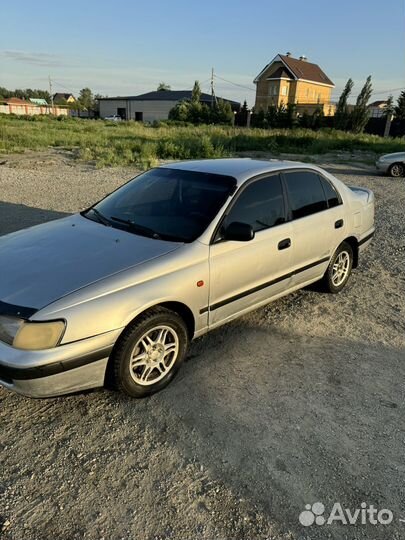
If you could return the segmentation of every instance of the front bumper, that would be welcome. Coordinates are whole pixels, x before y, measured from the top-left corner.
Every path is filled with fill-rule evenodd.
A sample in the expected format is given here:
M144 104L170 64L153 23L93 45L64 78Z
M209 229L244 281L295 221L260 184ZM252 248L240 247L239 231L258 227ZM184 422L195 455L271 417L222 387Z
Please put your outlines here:
M122 330L116 330L50 349L39 351L29 351L14 348L0 341L0 385L12 391L31 397L52 397L82 390L104 386L105 372L109 356L116 341Z
M380 161L376 161L375 164L377 171L385 173L387 173L390 163Z

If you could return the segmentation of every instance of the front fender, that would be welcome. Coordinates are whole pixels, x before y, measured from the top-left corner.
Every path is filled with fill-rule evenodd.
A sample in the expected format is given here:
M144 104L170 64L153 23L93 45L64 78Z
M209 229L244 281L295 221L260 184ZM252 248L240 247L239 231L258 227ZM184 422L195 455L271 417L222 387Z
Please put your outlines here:
M132 269L122 272L67 296L42 309L33 315L32 320L46 320L63 317L68 323L62 344L67 343L127 326L136 316L150 307L165 302L179 302L187 306L194 315L196 334L207 326L207 313L200 314L200 309L208 304L209 280L208 246L196 242L184 246L176 251ZM204 286L197 286L197 282L203 281Z

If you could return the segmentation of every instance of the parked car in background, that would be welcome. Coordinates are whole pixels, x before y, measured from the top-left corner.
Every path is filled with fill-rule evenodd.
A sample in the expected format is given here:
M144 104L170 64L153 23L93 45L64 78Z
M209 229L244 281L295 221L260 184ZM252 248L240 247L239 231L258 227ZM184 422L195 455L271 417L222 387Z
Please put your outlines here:
M387 154L380 157L378 159L376 162L376 167L378 171L388 174L393 177L405 177L405 152L396 152L398 153Z
M104 117L104 120L114 121L117 122L122 121L122 117L118 115L112 115Z
M270 301L320 280L325 290L336 294L343 289L374 233L374 195L369 189L349 187L319 167L301 163L244 159L220 159L167 164L141 174L93 206L78 214L0 237L0 384L9 389L33 397L53 396L103 385L108 381L130 396L142 397L162 389L172 380L184 359L191 340Z

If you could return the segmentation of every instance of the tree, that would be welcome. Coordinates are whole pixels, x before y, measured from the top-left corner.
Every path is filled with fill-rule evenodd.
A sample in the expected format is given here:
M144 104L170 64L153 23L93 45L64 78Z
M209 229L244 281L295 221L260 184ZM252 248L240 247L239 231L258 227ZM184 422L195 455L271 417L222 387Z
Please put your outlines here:
M160 82L157 88L157 91L167 91L171 90L171 86L168 84L164 82Z
M302 114L299 119L299 123L300 127L307 128L311 128L312 126L312 118L309 114L307 110L304 110Z
M70 103L66 103L69 109L76 111L80 117L80 111L85 111L89 112L88 117L93 115L89 113L92 113L97 114L97 103L93 94L90 88L86 87L80 90L78 98L74 102Z
M249 113L248 105L246 100L244 100L243 104L240 111L239 112L236 116L236 121L237 125L242 126L246 126L247 124L248 117Z
M266 114L266 119L270 128L275 128L279 126L279 119L278 110L276 106L274 105L270 105Z
M322 126L323 128L325 114L324 113L323 107L318 106L312 115L311 124L312 129L316 130L321 128Z
M96 107L95 106L95 100L92 92L90 88L87 87L80 90L79 96L77 102L78 105L80 110L94 111Z
M169 119L184 122L189 122L195 124L231 124L234 120L234 115L230 103L226 101L220 100L214 103L212 107L206 104L201 102L201 90L199 82L196 80L192 92L191 99L186 99L179 102L169 111ZM247 112L247 103L246 110Z
M212 123L227 124L232 124L234 118L234 114L231 107L230 103L224 101L220 99L209 112L212 113L209 115Z
M261 108L257 113L254 109L253 112L251 119L251 123L252 127L262 128L264 127L265 119L265 112Z
M348 128L349 120L349 115L347 101L353 87L353 79L349 78L341 95L338 102L335 114L335 127L338 129L345 130Z
M400 120L405 120L405 91L402 91L399 97L398 96L397 104L394 111L395 115L396 118Z
M360 93L357 98L356 103L351 115L351 128L354 133L361 133L367 123L369 116L367 105L372 93L371 75L368 76L364 85Z
M168 115L169 120L179 121L181 122L185 122L189 121L190 114L190 110L191 102L187 100L184 100L177 103L169 112L169 117Z
M4 98L8 98L12 96L12 92L7 89L3 87L0 87L0 97L4 99Z
M195 81L194 86L192 91L191 100L192 102L197 103L195 102L200 102L201 98L201 94L202 94L200 85L199 81Z

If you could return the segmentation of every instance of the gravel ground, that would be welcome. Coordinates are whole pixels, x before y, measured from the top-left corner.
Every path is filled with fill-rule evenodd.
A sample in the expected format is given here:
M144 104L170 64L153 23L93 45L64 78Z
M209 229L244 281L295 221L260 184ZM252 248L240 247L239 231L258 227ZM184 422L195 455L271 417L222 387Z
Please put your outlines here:
M377 199L377 234L344 292L335 296L308 290L297 292L194 341L189 357L177 379L165 391L146 400L133 400L109 391L99 390L57 399L31 400L0 390L0 537L11 540L74 539L257 539L395 539L404 537L405 524L398 520L405 517L404 413L405 287L405 182L377 176L365 166L327 163L325 167L348 184L373 188ZM109 192L136 173L128 169L94 170L91 166L75 164L68 154L49 153L9 157L0 168L0 234L75 212ZM353 510L363 502L393 511L394 519L390 525L330 525L302 527L297 519L307 503L323 502L329 512L335 501Z

